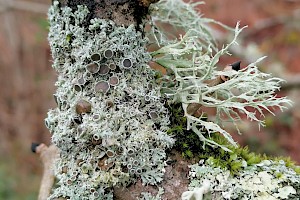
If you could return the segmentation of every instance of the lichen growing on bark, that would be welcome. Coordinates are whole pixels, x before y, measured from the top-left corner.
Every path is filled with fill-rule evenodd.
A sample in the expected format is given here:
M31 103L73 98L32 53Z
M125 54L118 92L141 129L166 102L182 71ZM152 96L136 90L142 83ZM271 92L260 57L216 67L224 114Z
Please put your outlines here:
M199 17L194 8L198 3L188 4L180 0L163 0L152 7L151 31L146 34L154 41L145 37L142 20L147 12L150 4L156 1L137 1L117 0L111 1L61 0L55 1L49 11L50 30L49 39L53 59L53 67L58 73L57 90L54 94L58 107L49 111L45 122L52 135L52 141L60 150L60 157L55 164L55 174L58 179L57 185L49 199L63 198L70 199L139 199L178 199L187 188L188 182L188 165L191 165L191 190L201 186L204 178L209 179L210 185L214 185L214 174L210 177L194 176L196 171L204 166L230 176L234 176L240 173L251 174L260 163L240 149L229 133L222 128L222 120L228 120L235 124L241 117L241 113L263 125L263 121L252 111L247 108L251 107L263 116L265 111L273 112L270 107L284 108L291 102L284 97L276 97L275 93L280 87L281 80L259 71L256 62L243 69L218 71L216 67L221 56L227 54L230 46L236 44L236 38L243 28L231 29L213 20ZM219 50L211 33L210 23L214 23L233 31L234 35L233 41ZM178 38L174 37L170 39L158 23L167 23L186 32ZM166 74L159 73L148 67L149 60L161 65L167 70ZM215 119L211 120L201 107L215 108L217 112ZM276 192L282 195L296 193L290 188L278 188ZM157 43L159 49L151 53L147 52L146 45ZM298 175L293 176L292 171L296 168L289 167L290 173L288 185L291 179L299 181ZM212 85L208 82L222 76L227 79ZM225 193L235 188L226 181L227 187ZM270 168L261 168L261 173L270 172ZM189 161L183 160L178 151L185 157L190 157ZM210 187L210 194L220 193ZM189 105L194 105L195 110L191 114ZM206 159L199 164L195 164L201 158ZM281 166L280 173L284 173L285 168ZM300 190L293 188L298 195ZM259 156L259 162L264 160ZM224 161L224 165L219 164Z
M49 40L54 60L53 67L58 73L57 89L55 96L58 103L58 108L49 111L46 124L52 134L52 141L60 150L60 157L55 166L56 175L59 180L58 185L50 198L65 197L72 199L112 199L112 186L126 186L140 178L143 184L157 184L163 180L166 156L165 150L173 145L174 141L166 132L169 128L169 118L167 110L164 106L165 98L161 96L158 86L154 79L155 73L147 64L152 58L145 48L148 38L143 38L141 32L137 31L133 25L126 27L116 25L112 20L93 18L87 30L84 24L89 11L85 6L81 6L75 11L68 7L59 8L56 1L49 12L50 27Z

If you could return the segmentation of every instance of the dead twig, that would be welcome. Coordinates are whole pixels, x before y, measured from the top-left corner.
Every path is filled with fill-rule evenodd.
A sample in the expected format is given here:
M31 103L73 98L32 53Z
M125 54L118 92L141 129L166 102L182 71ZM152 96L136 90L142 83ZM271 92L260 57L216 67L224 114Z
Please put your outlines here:
M53 145L50 145L49 147L44 144L41 144L31 150L35 151L38 155L39 154L41 160L43 164L43 174L39 192L38 200L45 200L49 197L55 178L53 169L55 161L59 156L59 152L57 147Z

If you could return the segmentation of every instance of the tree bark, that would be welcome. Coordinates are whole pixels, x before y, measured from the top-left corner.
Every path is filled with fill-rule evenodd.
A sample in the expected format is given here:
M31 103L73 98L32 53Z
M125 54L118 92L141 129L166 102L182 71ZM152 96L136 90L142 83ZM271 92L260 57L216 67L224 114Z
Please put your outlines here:
M90 19L95 18L108 19L114 21L118 25L123 25L128 26L132 24L139 28L139 25L142 23L142 19L144 19L148 13L148 9L151 3L158 2L160 0L59 0L62 6L67 6L73 9L77 9L77 5L83 5L87 6L91 13L89 15L87 21L87 25Z
M163 200L177 200L181 199L182 192L188 191L188 187L189 181L188 177L189 169L188 165L193 164L194 160L183 159L180 153L176 150L172 150L168 155L168 160L172 161L172 164L170 164L165 168L165 172L164 179L158 186L164 188L164 193L161 198ZM126 188L114 187L114 196L116 200L135 200L138 198L133 194L139 194L146 191L150 193L154 196L158 193L158 187L149 185L144 187L139 179L137 182L133 184Z

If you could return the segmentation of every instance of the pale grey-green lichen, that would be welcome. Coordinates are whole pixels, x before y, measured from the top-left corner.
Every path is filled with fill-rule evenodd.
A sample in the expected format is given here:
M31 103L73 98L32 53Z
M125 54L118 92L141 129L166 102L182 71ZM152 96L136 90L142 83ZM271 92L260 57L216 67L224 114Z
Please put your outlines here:
M216 122L202 120L185 113L188 128L195 132L203 143L227 149L210 138L210 133L218 132L224 135L231 144L235 145L231 135L221 128L221 116L234 122L241 119L239 112L246 114L249 119L263 123L248 107L254 108L263 115L262 109L272 112L269 107L283 108L291 102L284 97L278 98L273 94L279 87L281 80L259 71L255 63L248 66L243 70L226 72L218 71L216 67L221 56L228 53L228 47L236 43L236 38L242 29L237 26L234 30L234 40L219 51L217 47L209 23L221 24L209 19L199 17L194 8L197 4L187 4L180 0L161 0L153 9L153 25L150 34L161 48L149 54L144 47L151 42L132 26L127 27L117 26L110 20L92 19L88 27L84 26L89 10L84 6L80 6L74 11L67 7L60 8L55 0L49 11L50 30L49 39L53 59L53 68L58 72L57 89L55 96L59 108L50 110L45 122L52 135L52 141L60 150L60 157L55 166L55 174L58 179L58 183L49 199L64 197L71 199L113 199L112 186L126 186L140 178L143 184L159 184L163 179L166 155L165 150L173 145L174 139L166 133L170 125L168 112L165 106L165 101L182 103L184 111L189 103L198 103L203 106L217 108ZM211 181L211 195L227 199L252 198L254 194L262 198L297 198L299 193L299 178L291 169L284 167L284 163L274 163L270 165L261 164L246 167L239 177L231 177L228 172L208 164L202 166L196 165L191 166L191 180L190 189L200 188L204 177ZM164 28L156 26L159 21L170 24L185 31L185 35L171 40L163 32ZM164 76L159 85L155 80L155 73L147 64L151 59L169 69L168 74ZM230 76L230 80L216 86L209 86L204 82L220 75ZM148 193L136 194L143 199L160 199L164 190L160 189L157 197ZM280 178L274 179L274 171L285 174Z
M49 10L50 31L48 36L53 59L53 68L58 72L57 89L55 97L59 107L49 111L45 121L47 126L52 134L52 141L60 150L60 157L55 166L55 174L58 179L58 185L49 199L54 199L58 197L65 197L69 199L113 199L112 186L125 186L139 178L141 179L143 184L156 184L162 181L165 165L163 161L166 157L165 150L171 147L174 141L166 132L170 123L167 110L164 106L165 98L161 97L160 88L154 80L154 72L147 64L151 58L145 47L147 41L140 32L135 30L133 25L128 27L116 26L112 21L100 19L92 19L88 30L83 24L89 12L85 6L78 6L78 10L74 12L69 7L59 8L57 0Z
M233 175L227 170L216 167L211 163L209 161L204 164L195 164L190 166L190 180L189 189L191 190L202 186L204 181L210 181L210 191L208 195L210 195L212 199L234 199L238 200L242 199L253 200L277 200L286 199L295 200L300 198L300 176L293 169L286 167L286 163L282 160L278 161L264 160L261 163L249 166L245 166L240 170L238 174Z
M232 145L236 145L230 134L222 128L226 122L230 122L234 124L239 132L237 121L241 121L242 116L246 116L249 120L258 122L259 126L264 126L263 118L266 112L273 114L273 108L284 109L291 104L291 101L285 97L278 97L275 92L279 90L282 79L273 77L269 74L260 71L256 64L264 58L261 58L242 69L237 71L233 70L229 71L219 71L217 67L220 57L224 55L230 55L229 47L237 45L237 38L240 33L245 27L240 28L238 22L235 29L231 29L226 26L211 19L199 17L200 14L196 11L196 6L204 2L188 3L181 0L161 0L159 3L153 6L152 29L151 35L153 39L161 48L151 53L154 61L166 68L168 73L162 80L162 91L168 98L174 102L182 104L187 120L187 128L195 132L204 143L213 146L218 146L224 149L228 150L225 146L217 143L210 138L210 134L217 132L223 135ZM228 29L233 31L234 35L232 42L224 46L219 50L215 44L214 36L212 35L213 31L210 24L217 24ZM192 116L186 111L187 107L190 103L196 103L208 108L215 108L216 114L212 121L208 121ZM160 24L168 23L176 30L183 30L185 34L169 38L170 31L167 32ZM214 85L209 85L206 81L216 78L221 75L228 76L230 80Z
M164 189L161 187L158 188L158 192L154 197L151 193L147 192L143 192L142 191L141 196L140 200L161 200L161 197L164 193Z
M181 199L184 200L203 200L204 196L204 195L208 193L210 189L210 183L209 181L205 179L203 182L202 186L201 187L197 187L193 188L193 191L186 191L182 193Z

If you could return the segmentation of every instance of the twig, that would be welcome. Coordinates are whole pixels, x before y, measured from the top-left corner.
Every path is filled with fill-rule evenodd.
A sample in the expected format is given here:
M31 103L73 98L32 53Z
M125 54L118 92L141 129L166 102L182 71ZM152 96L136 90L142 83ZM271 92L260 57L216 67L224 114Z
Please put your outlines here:
M53 166L55 161L59 156L59 152L56 146L52 145L49 146L49 147L44 144L40 144L40 145L36 147L36 153L39 154L44 167L43 171L43 175L40 187L39 193L38 200L45 200L49 197L55 178L53 170Z

